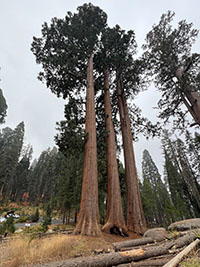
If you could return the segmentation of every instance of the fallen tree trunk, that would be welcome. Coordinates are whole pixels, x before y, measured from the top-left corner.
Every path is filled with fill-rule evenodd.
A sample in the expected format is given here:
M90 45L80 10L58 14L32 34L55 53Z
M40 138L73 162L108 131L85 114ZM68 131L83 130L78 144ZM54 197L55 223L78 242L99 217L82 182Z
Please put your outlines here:
M184 257L188 255L196 246L200 244L200 240L198 239L197 239L194 241L182 251L166 264L162 267L174 267L178 265L180 263L183 258Z
M139 267L143 266L148 267L160 267L167 263L168 262L172 259L172 255L168 255L164 258L160 259L150 259L145 261L133 262L126 264L121 264L116 267Z
M41 265L44 267L79 267L77 266L86 267L107 267L116 266L120 264L127 263L129 263L133 261L137 261L145 259L152 257L159 256L164 254L168 254L168 249L161 247L157 248L151 249L148 250L140 249L135 249L130 251L122 252L114 252L106 254L99 255L97 256L83 257L64 261L55 263L57 262Z
M189 244L196 238L196 234L193 232L191 233L189 233L181 237L176 240L175 241L175 248L180 248Z
M125 240L127 241L113 243L112 246L114 247L115 251L119 251L120 249L125 248L139 246L147 244L154 243L154 240L150 237L145 237L143 238L136 239L130 240Z

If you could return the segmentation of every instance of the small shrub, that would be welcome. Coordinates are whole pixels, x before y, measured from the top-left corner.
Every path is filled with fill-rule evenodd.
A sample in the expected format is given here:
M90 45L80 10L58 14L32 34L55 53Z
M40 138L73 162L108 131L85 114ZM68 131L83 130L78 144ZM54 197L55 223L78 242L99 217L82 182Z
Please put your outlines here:
M15 232L14 220L13 216L11 216L6 220L8 221L5 221L6 226L6 230L8 230L8 232L13 233Z
M18 220L15 222L20 223L25 223L25 222L30 220L30 216L20 216Z
M0 225L0 234L2 235L6 233L6 232L13 233L15 232L14 219L11 215L7 220L3 222L4 223Z
M38 207L35 212L31 217L31 221L34 222L38 222L39 218L39 212Z
M48 230L48 226L51 225L51 219L52 221L51 213L51 211L52 213L51 208L49 204L45 207L45 213L43 219L42 226L45 232L46 231Z
M1 224L0 225L0 235L4 235L5 231L6 231L6 227L5 223Z

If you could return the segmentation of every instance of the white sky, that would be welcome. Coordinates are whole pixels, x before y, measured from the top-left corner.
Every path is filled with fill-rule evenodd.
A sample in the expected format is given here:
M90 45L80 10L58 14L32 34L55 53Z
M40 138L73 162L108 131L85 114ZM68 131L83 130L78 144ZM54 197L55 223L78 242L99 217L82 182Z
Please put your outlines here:
M63 113L64 101L58 98L37 79L37 75L41 67L35 64L35 58L30 50L33 36L40 37L41 26L45 20L48 24L52 17L63 18L67 11L75 12L77 7L87 1L75 0L0 0L0 64L1 68L0 75L1 80L0 85L2 89L8 105L8 115L6 119L6 124L0 126L3 128L7 126L13 128L23 120L25 123L25 140L33 146L34 152L34 157L38 157L42 151L54 145L55 123L63 119ZM133 29L136 34L136 39L140 48L147 33L151 28L153 24L158 22L161 15L169 10L176 11L175 22L185 19L189 22L193 22L195 27L200 29L200 15L199 17L200 4L200 0L169 0L165 1L157 0L142 0L138 1L124 0L90 0L92 4L100 6L108 15L108 22L109 26L119 25L126 30ZM143 149L148 149L160 171L162 171L162 159L159 140L146 141L141 137L140 141L135 144L136 160L139 173ZM151 108L156 105L157 93L156 88L140 94L137 98L136 102L143 111L144 114L150 118L155 118L155 111ZM199 53L200 47L198 42L195 46Z

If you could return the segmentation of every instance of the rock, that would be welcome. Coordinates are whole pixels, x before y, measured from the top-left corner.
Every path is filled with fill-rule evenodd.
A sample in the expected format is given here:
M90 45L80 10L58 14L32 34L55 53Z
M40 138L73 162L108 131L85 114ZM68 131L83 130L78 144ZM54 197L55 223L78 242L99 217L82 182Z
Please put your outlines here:
M147 230L144 234L144 237L151 237L152 239L157 241L160 242L164 240L166 239L164 238L166 238L168 234L166 230L164 229L166 228L161 228L162 227L158 228L155 228Z
M48 228L47 233L50 234L54 233L53 229L49 229Z
M186 231L188 230L200 228L200 218L192 218L194 219L189 219L176 222L171 224L168 228L168 230L173 231Z
M24 231L22 230L24 229L20 228L16 230L15 233L22 233Z

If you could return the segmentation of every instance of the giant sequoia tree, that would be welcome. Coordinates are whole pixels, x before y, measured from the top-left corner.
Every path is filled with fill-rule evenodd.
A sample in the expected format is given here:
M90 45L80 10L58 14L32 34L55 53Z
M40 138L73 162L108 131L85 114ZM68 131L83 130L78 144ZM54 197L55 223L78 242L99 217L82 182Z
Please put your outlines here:
M200 82L200 54L192 53L192 46L198 34L198 30L194 29L192 23L187 24L185 20L179 22L177 28L173 28L171 23L175 14L169 11L167 14L162 15L159 23L153 26L152 30L147 35L146 40L144 57L146 61L146 65L150 75L155 78L155 83L158 88L162 92L162 96L158 103L158 106L161 110L159 117L165 121L168 121L170 117L173 117L175 127L179 126L183 128L185 125L185 114L189 111L194 120L194 124L200 125L200 98L199 94ZM185 112L182 107L184 103L186 110ZM178 119L174 120L174 116Z
M107 16L101 9L90 4L85 4L78 8L78 12L74 14L68 13L64 20L60 19L54 18L50 26L45 23L42 29L42 38L34 38L32 46L32 50L36 57L37 63L41 63L44 71L39 74L39 78L46 82L47 86L55 93L59 96L61 95L65 98L69 98L73 97L75 93L79 93L82 88L87 87L85 128L86 134L84 153L84 164L81 203L78 222L74 232L86 235L96 235L100 233L99 223L98 198L97 163L96 134L96 120L94 102L93 62L93 58L101 30L105 27Z
M139 73L140 69L138 62L133 60L133 54L135 53L136 47L135 36L133 31L126 32L120 29L119 26L116 26L112 33L113 50L112 51L113 68L115 72L116 76L116 85L115 96L117 100L119 110L121 130L122 132L123 149L124 153L125 167L126 187L127 193L127 226L128 230L134 232L138 234L143 234L146 228L146 224L144 215L142 205L139 188L135 159L133 147L131 125L128 107L127 102L127 98L131 95L136 94L141 88L142 84Z

